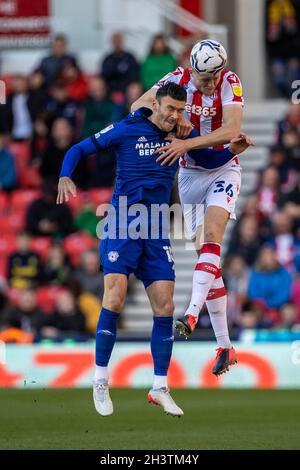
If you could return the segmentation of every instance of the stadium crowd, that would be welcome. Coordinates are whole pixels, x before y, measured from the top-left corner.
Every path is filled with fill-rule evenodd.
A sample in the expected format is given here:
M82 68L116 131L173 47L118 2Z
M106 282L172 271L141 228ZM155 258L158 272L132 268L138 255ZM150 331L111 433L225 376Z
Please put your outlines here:
M112 38L112 51L101 63L98 76L87 76L82 72L75 56L69 52L67 39L61 34L54 38L51 52L29 76L1 77L6 81L8 93L7 104L0 106L0 340L17 342L78 340L93 338L101 305L103 289L103 276L99 269L96 229L99 219L96 215L97 205L110 201L115 174L114 152L108 151L82 160L74 174L74 179L79 189L77 198L71 200L69 205L56 205L57 180L64 154L71 145L126 115L135 100L165 74L174 69L177 64L186 65L187 54L176 60L171 53L162 34L154 38L148 55L141 65L124 47L122 34L116 32ZM228 292L228 323L241 331L254 328L283 329L291 330L300 325L300 105L290 105L284 119L279 123L267 166L258 176L256 191L250 195L232 234L225 258L223 271ZM208 317L204 312L199 321L201 328L208 328Z

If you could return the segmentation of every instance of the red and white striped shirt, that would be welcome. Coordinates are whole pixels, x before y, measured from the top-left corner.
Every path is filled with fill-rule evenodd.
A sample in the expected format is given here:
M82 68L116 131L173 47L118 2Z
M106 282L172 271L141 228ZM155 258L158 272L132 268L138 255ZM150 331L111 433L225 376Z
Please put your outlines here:
M242 88L241 83L237 75L230 71L222 70L220 80L213 95L209 96L205 95L196 88L189 68L184 69L180 66L175 71L168 74L161 79L153 88L158 88L168 82L173 82L183 86L187 93L187 101L185 109L187 116L198 131L200 135L206 135L221 127L223 120L223 107L227 105L235 105L243 106L244 100L242 94ZM196 167L191 157L186 155L181 161L181 166L188 167ZM219 149L226 147L225 144L214 148Z

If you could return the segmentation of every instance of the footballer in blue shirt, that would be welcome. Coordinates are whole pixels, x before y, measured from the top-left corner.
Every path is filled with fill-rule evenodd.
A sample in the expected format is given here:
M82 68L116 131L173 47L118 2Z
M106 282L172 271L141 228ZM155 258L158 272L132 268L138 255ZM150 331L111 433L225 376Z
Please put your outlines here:
M113 414L113 406L108 387L108 364L115 343L117 331L117 321L125 303L128 284L128 277L132 272L143 282L153 311L153 327L151 337L151 350L154 366L154 377L153 386L148 395L149 402L160 405L166 413L175 416L182 416L184 411L176 405L170 394L167 381L167 375L172 353L173 341L173 294L175 277L174 264L168 233L164 229L164 221L160 220L154 237L142 235L151 233L153 222L150 209L155 205L169 204L174 180L178 167L177 161L170 166L164 166L157 162L156 148L166 145L165 139L176 127L177 121L184 111L186 100L186 91L177 84L169 83L158 89L153 104L153 111L147 108L140 108L117 123L109 126L93 136L70 148L64 158L58 186L57 204L68 202L69 194L76 197L76 188L71 178L72 173L80 158L111 147L115 149L117 164L116 183L100 246L100 258L104 276L104 296L96 334L95 375L93 385L93 393L95 408L103 417ZM198 164L208 168L222 165L247 148L251 143L246 135L242 134L237 138L232 140L228 148L222 150L204 149L195 150L190 154ZM140 237L133 236L126 230L135 220L133 208L136 203L147 209L147 217L140 222L142 228ZM121 222L120 213L125 206L127 217ZM193 130L189 137L196 135ZM111 226L116 229L112 234Z

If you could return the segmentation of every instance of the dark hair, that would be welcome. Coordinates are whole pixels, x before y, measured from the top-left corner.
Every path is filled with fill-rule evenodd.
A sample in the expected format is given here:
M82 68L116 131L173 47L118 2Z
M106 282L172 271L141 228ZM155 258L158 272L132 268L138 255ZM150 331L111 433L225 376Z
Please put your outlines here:
M164 48L163 54L169 54L170 52L170 50L166 42L166 40L163 34L158 34L153 37L151 46L149 54L155 54L155 43L158 39L159 40L163 41L165 45Z
M163 97L168 96L176 100L181 101L186 101L187 98L187 94L185 89L179 85L171 82L161 86L157 91L156 95L156 99L160 102Z
M68 40L66 36L66 35L63 34L63 33L60 33L56 34L53 38L54 43L56 41L62 41L66 43L68 42Z

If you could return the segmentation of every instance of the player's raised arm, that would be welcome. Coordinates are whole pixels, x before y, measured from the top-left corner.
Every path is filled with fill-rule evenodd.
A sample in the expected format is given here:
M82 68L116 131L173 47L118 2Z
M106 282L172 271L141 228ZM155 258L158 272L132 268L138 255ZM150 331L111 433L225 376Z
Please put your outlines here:
M95 153L97 149L96 145L92 139L93 138L87 138L81 142L72 146L67 152L64 158L60 175L58 186L57 204L61 204L69 201L69 194L76 198L76 187L74 183L71 178L73 172L82 156L86 156Z
M131 105L131 112L135 112L138 108L142 107L146 107L152 109L153 102L155 98L157 89L153 88L152 88L146 92Z
M94 135L71 147L66 154L63 161L58 186L57 204L61 204L69 201L69 194L76 198L76 187L71 178L73 172L81 158L95 153L99 150L103 150L112 147L116 147L122 139L125 129L122 121L115 125L112 124Z

